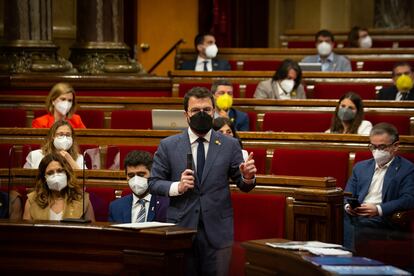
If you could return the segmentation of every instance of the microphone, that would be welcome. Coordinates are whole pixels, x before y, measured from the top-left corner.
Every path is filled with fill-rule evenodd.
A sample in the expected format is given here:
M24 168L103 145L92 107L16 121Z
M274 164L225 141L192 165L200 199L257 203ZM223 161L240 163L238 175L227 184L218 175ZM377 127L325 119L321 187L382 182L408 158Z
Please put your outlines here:
M192 167L193 163L193 160L192 153L187 153L187 163L186 168L192 170L193 170L193 165Z
M7 201L4 203L5 205L6 214L7 218L10 218L10 203L11 199L10 194L12 184L12 180L11 171L14 161L14 159L15 145L12 145L9 150L8 155L9 155L8 170L8 176L7 195Z
M60 222L73 223L88 223L92 221L88 219L85 219L85 175L86 163L86 159L87 151L85 150L82 155L83 156L82 175L82 214L80 218L65 218L60 221Z

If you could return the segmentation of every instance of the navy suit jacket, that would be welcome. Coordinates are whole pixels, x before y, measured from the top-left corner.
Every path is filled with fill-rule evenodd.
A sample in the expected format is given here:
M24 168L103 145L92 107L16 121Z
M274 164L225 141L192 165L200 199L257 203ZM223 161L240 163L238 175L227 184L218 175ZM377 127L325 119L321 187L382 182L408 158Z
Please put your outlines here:
M227 60L223 60L213 59L212 62L212 70L215 71L227 71L231 70L231 67L228 61ZM183 61L179 69L182 70L195 70L196 64L196 60L189 60L187 61Z
M398 91L397 87L394 84L393 86L385 88L382 88L377 95L377 99L380 100L395 100L397 95ZM408 94L406 100L414 100L414 88L408 92Z
M112 222L123 223L131 223L131 214L132 208L133 196L134 195L130 194L121 198L111 202L109 208L109 214L108 221ZM166 222L166 212L169 202L169 198L153 195L152 194L149 209L147 216L147 221L151 221Z
M414 164L402 157L396 156L390 165L384 177L382 192L382 200L381 207L383 212L383 216L387 216L391 215L395 212L414 208ZM368 193L369 187L371 183L375 168L375 159L369 159L357 163L354 167L352 175L347 184L345 191L350 192L355 196L358 196L359 201L362 202Z
M249 118L247 113L231 108L228 114L230 119L233 123L236 130L239 131L249 131Z
M254 188L255 184L245 184L242 179L239 166L243 161L240 145L237 140L212 130L211 138L201 181L196 179L194 189L189 190L181 195L170 197L170 204L167 211L167 221L175 223L181 226L197 229L200 219L203 221L205 233L210 244L215 248L223 248L231 246L233 242L233 211L229 183L229 177L234 180L240 190L247 192ZM162 140L155 155L149 182L151 193L168 196L172 182L180 181L181 175L186 168L187 153L191 153L191 147L188 133L186 129L183 133L168 137Z

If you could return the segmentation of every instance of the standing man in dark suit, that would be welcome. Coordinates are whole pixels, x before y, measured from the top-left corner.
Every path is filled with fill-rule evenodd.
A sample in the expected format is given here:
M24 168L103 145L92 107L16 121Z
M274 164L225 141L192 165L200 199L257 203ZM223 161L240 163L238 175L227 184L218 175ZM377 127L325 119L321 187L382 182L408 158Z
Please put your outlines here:
M381 89L377 95L377 100L394 100L398 101L407 100L414 100L414 94L413 83L414 75L412 71L412 68L410 64L406 62L397 62L393 67L392 76L394 85L390 87Z
M400 156L396 155L399 144L399 137L397 129L393 126L387 123L379 123L372 128L370 135L370 142L369 147L374 158L358 162L354 167L351 177L348 182L344 191L352 193L353 197L357 198L360 203L360 207L345 204L344 227L344 246L350 249L354 249L355 243L362 239L360 233L368 233L368 237L377 234L381 234L382 231L398 230L398 226L391 222L389 218L395 212L414 208L414 164Z
M170 200L166 197L149 194L148 181L153 160L151 155L147 152L143 151L132 151L127 154L124 161L124 165L126 176L129 186L133 193L111 202L109 209L109 216L108 220L112 222L124 223L153 221L166 222L166 211Z
M227 275L231 256L231 248L233 241L233 212L230 193L229 178L233 180L241 191L248 192L254 188L256 168L251 153L244 163L239 143L236 139L225 136L211 129L214 111L214 98L208 89L200 87L194 87L184 96L184 111L190 127L182 133L162 139L155 155L150 180L150 191L159 195L170 196L170 205L167 211L167 222L173 222L180 226L197 229L197 233L193 242L193 249L187 260L187 275Z
M231 70L230 64L225 60L220 60L216 59L217 54L218 50L216 43L215 38L212 34L199 34L196 36L194 41L195 49L198 54L196 60L184 61L180 67L181 70L210 71L226 71Z
M249 131L249 118L247 113L237 110L232 107L233 99L233 87L231 82L223 79L218 80L214 81L211 88L211 92L213 93L216 103L216 110L214 118L221 117L229 118L233 125L237 131Z

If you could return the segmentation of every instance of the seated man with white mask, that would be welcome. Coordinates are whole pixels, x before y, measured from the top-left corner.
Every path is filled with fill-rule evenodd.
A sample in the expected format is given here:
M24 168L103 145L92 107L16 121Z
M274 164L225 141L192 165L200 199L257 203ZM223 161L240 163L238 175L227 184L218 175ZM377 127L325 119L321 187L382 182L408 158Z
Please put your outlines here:
M195 38L194 43L195 49L198 54L195 60L184 61L180 67L181 70L210 71L226 71L231 70L231 67L227 60L220 60L216 59L218 51L214 35L206 33L208 34L198 34Z
M349 60L346 57L333 53L334 43L334 36L330 31L326 30L320 30L315 36L315 45L318 53L319 54L305 57L301 62L306 63L322 63L322 71L352 71L351 64Z
M109 210L109 216L108 221L113 222L123 223L155 221L164 222L166 221L166 211L169 204L169 198L150 194L148 184L148 180L153 161L152 157L148 152L142 151L131 151L126 155L124 162L124 166L127 180L132 193L110 203Z
M344 225L344 246L352 250L354 249L356 243L379 235L385 235L389 232L395 230L401 230L400 226L391 221L390 217L397 212L414 208L414 164L402 157L397 155L399 144L399 137L397 129L394 126L387 123L379 123L373 127L370 133L370 141L369 148L372 152L373 158L368 160L360 161L354 166L352 174L346 186L345 191L353 194L354 201L347 199L347 204L345 204Z

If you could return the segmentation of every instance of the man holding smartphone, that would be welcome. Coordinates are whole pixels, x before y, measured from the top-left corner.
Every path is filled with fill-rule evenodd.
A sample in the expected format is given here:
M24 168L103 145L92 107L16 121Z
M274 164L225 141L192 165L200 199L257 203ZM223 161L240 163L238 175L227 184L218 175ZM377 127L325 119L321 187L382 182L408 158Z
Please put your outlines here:
M399 143L399 137L397 129L393 125L386 123L379 123L372 128L370 135L370 141L369 148L372 152L373 158L359 162L354 166L352 174L346 186L345 191L352 193L355 199L349 199L345 205L344 226L344 246L354 251L355 242L359 239L361 232L379 233L391 230L398 230L398 225L395 225L389 218L393 213L414 208L414 164L402 157L397 155Z

